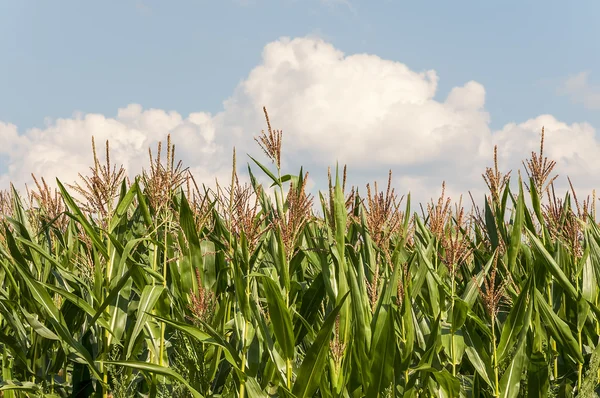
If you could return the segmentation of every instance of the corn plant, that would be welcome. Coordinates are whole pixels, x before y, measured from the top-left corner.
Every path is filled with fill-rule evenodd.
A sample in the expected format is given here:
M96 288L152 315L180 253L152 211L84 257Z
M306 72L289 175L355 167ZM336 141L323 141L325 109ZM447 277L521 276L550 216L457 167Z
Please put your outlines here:
M175 147L168 137L165 160L160 143L156 153L150 152L150 167L130 182L124 169L111 164L108 142L103 164L92 141L94 166L73 185L56 181L56 190L40 177L24 197L15 189L0 193L0 350L2 396L97 397L163 396L184 397L496 397L595 396L600 382L600 227L595 220L595 196L580 203L573 188L563 198L555 196L554 162L544 157L544 130L539 151L523 163L527 176L511 183L510 173L501 173L494 149L494 165L482 174L490 194L470 212L446 196L444 184L439 199L421 207L421 215L411 209L410 195L399 197L393 188L391 170L385 191L370 183L363 198L356 187L346 190L346 167L329 174L329 189L315 198L306 191L308 173L290 174L281 169L283 132L273 129L265 108L267 127L256 139L271 165L250 156L247 184L240 182L234 150L231 180L213 189L198 185L188 170L175 160ZM270 180L270 186L257 183L256 167Z

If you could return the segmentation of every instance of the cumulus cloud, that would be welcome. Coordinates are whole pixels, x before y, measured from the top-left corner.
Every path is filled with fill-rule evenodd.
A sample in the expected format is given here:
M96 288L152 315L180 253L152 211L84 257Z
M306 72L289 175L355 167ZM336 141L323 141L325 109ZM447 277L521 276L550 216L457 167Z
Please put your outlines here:
M192 170L199 181L210 183L217 177L226 181L231 166L231 147L238 148L238 165L246 161L244 154L262 155L253 139L266 125L260 108L266 105L274 128L283 128L284 169L296 174L300 163L311 171L311 184L320 190L326 187L326 168L338 162L349 165L350 183L363 187L366 182L378 179L383 187L389 167L394 170L395 185L401 193L411 191L417 202L438 196L442 180L447 181L447 192L454 196L471 189L476 195L484 195L481 173L491 162L493 146L498 144L501 164L504 169L520 169L521 160L538 148L541 126L546 126L546 153L559 162L557 173L571 175L577 185L590 189L599 167L594 161L600 154L593 127L587 124L566 124L549 115L538 116L524 122L508 124L498 131L491 131L485 104L485 88L474 80L453 88L445 99L436 99L438 76L434 70L414 71L404 64L367 54L346 55L329 43L317 38L283 38L265 46L260 64L253 68L223 105L222 111L214 115L202 112L185 115L158 109L143 109L140 105L132 104L120 109L114 117L95 114L75 115L71 118L51 121L43 128L20 131L16 126L0 123L0 137L5 144L0 149L0 155L8 158L8 171L0 177L0 184L28 182L30 173L71 181L91 163L90 140L93 134L98 143L110 139L113 160L124 164L131 174L137 174L147 163L147 150L170 133L177 146L177 154Z
M488 115L483 109L484 89L479 83L472 82L453 90L446 103L434 101L438 79L436 71L415 72L403 64L364 54L346 56L324 41L304 39L294 40L283 39L266 46L263 55L263 63L254 69L242 84L238 97L254 104L267 104L270 113L285 129L288 140L293 141L293 151L311 151L316 159L322 159L329 163L332 158L362 166L381 165L402 165L428 162L428 158L445 159L452 156L448 149L480 152L489 134Z
M565 95L569 96L571 100L575 103L583 104L587 109L600 109L600 87L592 85L589 81L589 71L585 71L569 77L565 80L559 89L559 93Z
M560 121L551 115L542 115L519 124L513 123L505 125L500 131L494 133L494 142L499 146L499 160L514 169L520 168L520 161L531 156L531 151L539 152L540 142L540 126L545 126L545 133L544 154L551 160L555 160L557 164L554 174L558 174L562 178L557 181L557 187L563 192L568 187L566 177L570 177L577 189L586 194L596 187L596 177L600 171L600 165L597 160L600 155L600 144L595 136L595 130L589 123L578 123L568 124Z
M2 176L2 182L5 186L9 180L20 186L31 181L31 173L52 182L55 176L68 183L77 179L80 172L85 174L92 163L91 136L95 137L98 152L101 157L104 153L103 145L106 140L110 140L112 163L121 163L133 175L139 173L142 167L148 164L148 148L155 150L158 142L164 140L170 132L174 142L184 144L176 147L178 157L193 168L200 177L208 178L219 171L225 165L220 160L220 149L214 143L215 129L212 116L205 113L193 113L184 118L178 113L155 109L143 110L140 105L133 104L118 110L116 117L111 118L98 114L76 114L71 118L48 121L46 127L27 130L22 134L18 134L16 126L0 123L0 136L5 145L0 148L0 153L8 157L8 172Z

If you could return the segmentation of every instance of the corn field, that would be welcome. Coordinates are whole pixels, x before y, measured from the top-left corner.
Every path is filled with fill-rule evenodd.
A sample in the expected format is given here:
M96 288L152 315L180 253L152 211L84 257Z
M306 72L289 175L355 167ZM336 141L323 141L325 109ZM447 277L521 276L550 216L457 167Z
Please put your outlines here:
M3 397L365 397L594 397L600 382L600 228L595 221L595 196L580 203L573 189L559 198L554 191L553 161L543 156L543 129L540 150L523 163L525 173L513 181L494 164L482 174L489 191L482 206L467 212L460 201L453 203L444 194L417 211L411 210L410 195L401 198L391 187L391 172L385 191L369 184L363 197L356 188L346 189L346 168L329 175L329 190L315 198L306 191L307 173L286 174L281 170L282 132L272 129L267 115L268 128L255 139L271 163L250 158L249 183L239 182L234 151L232 180L211 190L198 184L175 156L174 146L168 139L165 151L150 151L149 167L131 182L123 169L111 164L108 142L104 161L100 161L93 144L94 164L76 183L50 187L41 177L23 196L13 188L0 195L0 354L2 370L0 390ZM262 186L254 176L257 170L271 182Z

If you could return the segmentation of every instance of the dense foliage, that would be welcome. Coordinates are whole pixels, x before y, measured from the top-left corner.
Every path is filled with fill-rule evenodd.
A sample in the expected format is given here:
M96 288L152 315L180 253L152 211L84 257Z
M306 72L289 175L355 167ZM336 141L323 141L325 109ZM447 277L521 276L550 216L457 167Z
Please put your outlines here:
M598 281L600 277L600 232L592 200L580 204L573 192L558 200L553 193L552 163L543 157L543 147L524 164L529 179L512 183L498 169L497 161L483 176L490 190L483 207L467 215L459 202L455 207L444 194L419 214L411 212L409 196L403 205L394 190L368 186L363 199L355 189L345 193L345 171L330 178L330 191L319 196L323 216L315 216L313 198L306 193L306 174L281 174L281 132L270 128L256 140L275 166L269 167L251 159L272 181L271 187L259 186L249 166L250 184L241 185L234 170L228 188L200 189L185 168L174 161L174 147L168 141L166 160L150 156L150 168L130 183L122 169L111 166L107 143L106 162L101 164L94 149L94 167L77 184L52 190L43 179L23 198L14 189L0 195L0 350L2 373L0 388L4 397L30 396L307 397L440 397L594 396L600 377L600 310Z

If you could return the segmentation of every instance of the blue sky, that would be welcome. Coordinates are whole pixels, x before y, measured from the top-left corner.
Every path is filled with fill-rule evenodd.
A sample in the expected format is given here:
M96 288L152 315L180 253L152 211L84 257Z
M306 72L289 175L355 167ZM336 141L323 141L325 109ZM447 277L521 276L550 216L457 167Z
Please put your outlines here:
M43 128L57 118L72 118L75 112L101 114L114 119L118 110L132 104L180 113L184 118L192 112L207 112L213 115L223 111L223 103L261 62L264 46L281 38L319 38L347 56L362 53L403 64L416 73L434 69L439 79L434 99L442 102L453 88L474 80L485 88L485 110L489 115L488 127L492 133L511 123L522 123L547 113L566 125L586 122L596 128L600 126L598 93L600 70L599 26L600 3L595 1L563 2L558 1L446 2L328 0L248 0L194 1L110 0L91 2L67 0L59 2L0 1L0 100L0 121L15 125L20 136L27 135L30 128ZM6 173L13 160L10 153L1 154L0 173ZM279 120L278 126L286 130L285 120ZM61 134L59 127L52 134Z

